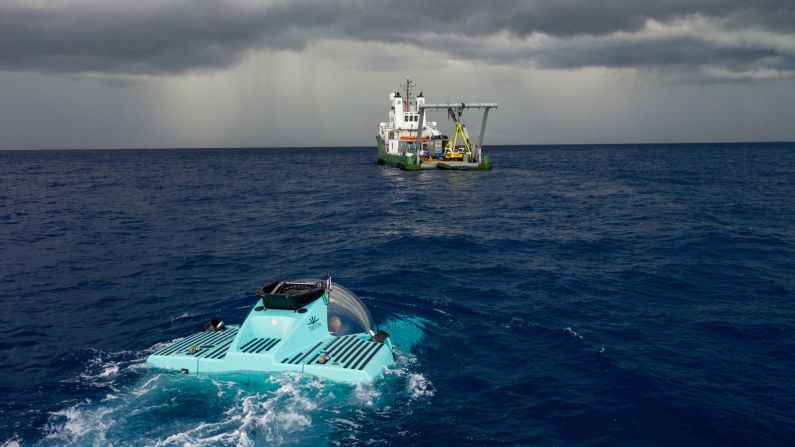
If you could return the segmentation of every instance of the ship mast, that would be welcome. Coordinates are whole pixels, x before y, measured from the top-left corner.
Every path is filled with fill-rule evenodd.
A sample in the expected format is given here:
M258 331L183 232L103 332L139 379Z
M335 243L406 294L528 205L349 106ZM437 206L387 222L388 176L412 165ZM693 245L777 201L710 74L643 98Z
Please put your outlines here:
M404 112L408 112L409 108L410 96L413 88L417 85L409 78L407 78L405 83L401 83L401 87L405 88L406 93L406 97L404 103Z

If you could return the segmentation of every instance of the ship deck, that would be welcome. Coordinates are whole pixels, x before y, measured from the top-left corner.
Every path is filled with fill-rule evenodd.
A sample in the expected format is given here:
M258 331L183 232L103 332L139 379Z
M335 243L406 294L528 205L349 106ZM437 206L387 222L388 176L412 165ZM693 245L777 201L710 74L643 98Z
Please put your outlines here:
M153 353L152 356L165 357L188 357L217 359L221 360L225 358L228 351L238 331L238 327L231 327L226 330L218 332L199 332L185 338L169 344L169 345Z
M219 373L236 371L277 372L289 371L300 372L347 382L369 380L382 373L382 367L392 363L391 349L383 349L384 343L370 340L369 334L355 334L340 336L330 336L311 345L303 346L273 337L252 338L244 343L238 340L239 327L229 327L223 332L200 332L168 344L149 356L148 362L156 367L188 373ZM320 356L326 354L327 360L320 364Z

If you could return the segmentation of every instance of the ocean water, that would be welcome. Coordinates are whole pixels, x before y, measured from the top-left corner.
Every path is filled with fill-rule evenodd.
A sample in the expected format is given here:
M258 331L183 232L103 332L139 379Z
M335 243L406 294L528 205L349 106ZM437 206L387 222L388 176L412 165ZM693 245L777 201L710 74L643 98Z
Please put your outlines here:
M0 444L26 445L420 445L661 446L794 445L795 425L795 144L491 147L495 168L492 172L404 172L374 164L374 148L232 150L0 151ZM189 377L152 370L142 362L162 343L199 330L207 319L242 322L261 283L279 277L324 276L328 273L363 298L377 323L412 327L422 338L399 354L397 365L372 384L341 385L295 374Z

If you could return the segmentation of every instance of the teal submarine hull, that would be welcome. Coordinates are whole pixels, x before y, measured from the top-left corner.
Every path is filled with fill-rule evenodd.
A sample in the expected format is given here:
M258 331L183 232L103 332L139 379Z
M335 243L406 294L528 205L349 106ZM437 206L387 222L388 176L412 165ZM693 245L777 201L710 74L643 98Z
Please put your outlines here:
M207 374L233 372L281 373L289 371L308 374L340 382L353 382L370 381L381 375L394 361L393 347L388 335L382 331L375 332L370 326L370 314L358 298L345 288L330 281L276 281L261 287L258 291L260 297L241 325L206 325L205 330L171 343L147 357L147 363L156 368L190 374Z

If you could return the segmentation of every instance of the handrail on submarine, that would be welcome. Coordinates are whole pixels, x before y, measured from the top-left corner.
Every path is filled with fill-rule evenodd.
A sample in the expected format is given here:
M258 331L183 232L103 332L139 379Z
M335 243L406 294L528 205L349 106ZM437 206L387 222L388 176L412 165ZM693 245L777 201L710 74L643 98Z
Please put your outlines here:
M451 103L423 104L419 105L418 127L424 122L425 109L438 110L448 110L448 113L458 122L464 109L470 108L477 109L484 109L483 117L477 144L477 162L482 164L482 146L489 110L498 107L498 103L468 103L463 102L459 103ZM418 128L417 134L415 154L416 158L416 164L420 164L422 129Z

